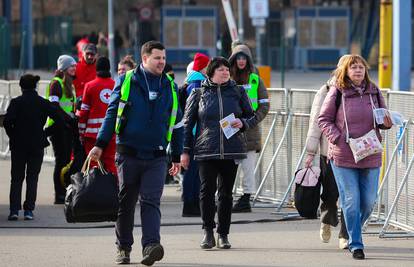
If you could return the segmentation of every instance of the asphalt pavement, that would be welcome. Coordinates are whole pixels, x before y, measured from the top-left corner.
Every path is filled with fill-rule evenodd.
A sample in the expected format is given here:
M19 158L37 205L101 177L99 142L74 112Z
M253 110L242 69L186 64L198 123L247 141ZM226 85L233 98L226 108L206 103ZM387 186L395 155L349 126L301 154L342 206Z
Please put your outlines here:
M259 205L267 207L254 208L252 213L234 214L232 218L233 223L229 237L232 246L231 250L202 250L199 246L202 237L201 218L182 218L181 213L180 188L176 185L167 185L162 200L162 243L165 249L165 258L154 266L184 267L243 266L247 267L286 266L414 266L414 238L381 239L375 234L364 234L365 250L367 259L363 261L353 260L349 251L338 249L338 229L334 229L330 243L322 243L319 238L319 228L320 224L318 220L305 220L293 215L288 219L282 214L272 214L275 210L273 205ZM8 209L8 198L10 183L10 160L0 160L0 244L0 266L43 266L116 266L114 262L116 253L114 223L74 224L66 223L63 212L63 205L53 205L52 164L44 163L39 181L37 206L35 212L35 221L25 221L20 218L15 222L7 221ZM139 205L135 215L135 242L131 256L132 266L138 266L141 259ZM294 210L282 210L292 214ZM376 228L369 228L369 232L374 232Z

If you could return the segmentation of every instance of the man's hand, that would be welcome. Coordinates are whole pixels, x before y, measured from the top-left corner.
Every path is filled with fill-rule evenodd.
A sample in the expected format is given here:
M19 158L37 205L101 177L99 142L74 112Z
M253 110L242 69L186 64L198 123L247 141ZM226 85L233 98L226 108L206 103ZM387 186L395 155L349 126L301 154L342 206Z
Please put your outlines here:
M305 167L307 168L311 167L313 162L314 157L315 156L311 154L307 154L305 161Z
M92 158L91 159L91 160L98 161L100 158L102 154L103 150L103 149L96 146L94 146L89 153L88 157Z
M172 166L169 170L169 174L172 176L173 176L177 175L181 168L181 164L179 163L174 162L173 161Z
M187 170L189 165L190 159L190 157L188 153L184 153L183 154L182 153L180 158L181 164L181 166L186 170Z

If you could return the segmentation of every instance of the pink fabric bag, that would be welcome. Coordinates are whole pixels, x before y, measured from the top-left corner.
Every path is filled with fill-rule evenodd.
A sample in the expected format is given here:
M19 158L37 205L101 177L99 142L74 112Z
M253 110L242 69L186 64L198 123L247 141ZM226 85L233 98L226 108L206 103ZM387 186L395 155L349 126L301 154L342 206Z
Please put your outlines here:
M295 183L301 185L305 187L312 187L317 185L321 171L319 167L315 166L313 166L309 168L304 168L298 171L295 176Z

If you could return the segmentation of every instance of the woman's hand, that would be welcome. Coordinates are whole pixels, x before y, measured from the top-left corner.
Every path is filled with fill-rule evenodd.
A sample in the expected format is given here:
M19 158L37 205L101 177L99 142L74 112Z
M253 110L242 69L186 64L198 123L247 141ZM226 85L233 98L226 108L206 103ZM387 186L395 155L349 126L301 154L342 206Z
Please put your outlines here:
M305 167L307 168L311 167L313 162L314 156L313 154L307 154L305 161Z
M384 118L384 124L383 122L384 127L389 128L391 128L393 124L389 113L387 113L387 114Z
M241 120L237 118L231 122L231 127L234 128L239 128L239 129L243 127L243 124Z
M180 158L181 166L186 170L187 170L189 165L190 159L190 157L188 153L183 153Z

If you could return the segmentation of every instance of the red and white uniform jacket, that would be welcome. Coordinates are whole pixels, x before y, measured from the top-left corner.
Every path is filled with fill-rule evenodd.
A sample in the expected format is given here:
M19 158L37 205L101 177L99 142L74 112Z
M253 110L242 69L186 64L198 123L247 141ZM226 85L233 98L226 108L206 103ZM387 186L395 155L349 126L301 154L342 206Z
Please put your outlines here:
M85 84L85 86L82 100L81 109L77 111L77 115L79 118L78 126L79 128L79 133L81 137L93 138L96 139L97 134L103 122L105 117L106 111L108 107L110 96L114 87L115 81L110 78L106 78L96 77L95 79Z
M93 80L97 77L96 72L96 62L93 64L87 64L84 58L82 56L80 60L77 64L76 67L76 75L75 73L76 78L73 80L73 84L75 88L76 93L76 97L82 97L86 84L87 83Z

